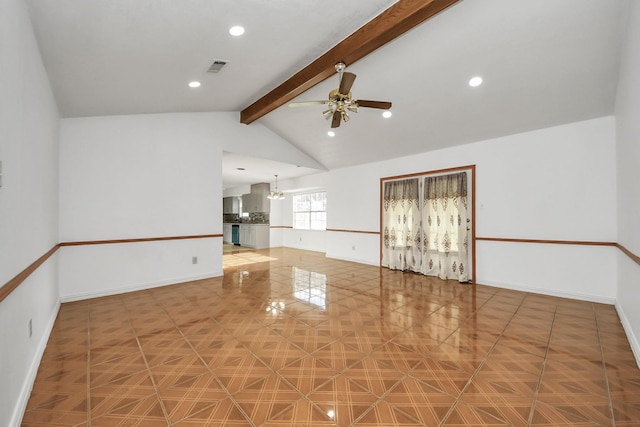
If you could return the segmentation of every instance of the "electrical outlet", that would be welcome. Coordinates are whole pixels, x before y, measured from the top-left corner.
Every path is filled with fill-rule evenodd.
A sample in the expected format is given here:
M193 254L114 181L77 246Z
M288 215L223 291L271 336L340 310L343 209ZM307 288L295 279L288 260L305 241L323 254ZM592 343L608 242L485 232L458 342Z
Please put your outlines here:
M196 256L192 257L192 264L198 264L198 258L199 257Z
M32 319L29 319L28 331L29 333L29 338L33 337L32 336L33 329L32 328Z

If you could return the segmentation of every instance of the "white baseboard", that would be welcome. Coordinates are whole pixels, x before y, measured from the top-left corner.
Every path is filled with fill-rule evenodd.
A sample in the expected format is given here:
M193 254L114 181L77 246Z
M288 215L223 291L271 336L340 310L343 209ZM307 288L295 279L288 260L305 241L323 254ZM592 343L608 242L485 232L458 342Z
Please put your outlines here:
M517 285L505 283L493 282L483 282L478 284L487 286L507 289L550 296L572 299L590 302L612 305L616 304L616 299L612 297L607 297L595 295L569 292L545 289L537 288L521 285Z
M617 312L620 319L626 335L631 347L633 353L635 357L637 366L640 368L640 342L636 336L626 315L621 305L616 301L615 307Z
M26 376L23 383L18 400L14 408L14 412L9 424L12 427L20 427L31 393L36 377L37 373L56 319L60 308L60 302L58 301L46 325L37 347Z
M113 288L105 290L61 296L59 300L63 303L83 300L114 295L142 290L170 285L222 276L224 271L220 270L217 270L210 273L192 276L188 276L153 282L149 282L123 286L124 287Z

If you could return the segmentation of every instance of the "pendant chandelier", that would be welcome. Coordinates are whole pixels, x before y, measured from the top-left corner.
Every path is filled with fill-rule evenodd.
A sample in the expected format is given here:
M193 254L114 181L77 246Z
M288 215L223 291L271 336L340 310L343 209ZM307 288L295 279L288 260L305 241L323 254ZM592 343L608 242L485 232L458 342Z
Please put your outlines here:
M270 191L267 197L269 199L284 199L285 197L283 192L278 190L278 175L275 175L276 180L275 191Z

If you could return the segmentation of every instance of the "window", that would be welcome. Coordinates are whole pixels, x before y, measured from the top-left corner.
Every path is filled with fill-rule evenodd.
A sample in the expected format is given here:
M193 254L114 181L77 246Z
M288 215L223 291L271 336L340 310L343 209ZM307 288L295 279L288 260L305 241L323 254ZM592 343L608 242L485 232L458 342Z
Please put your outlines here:
M293 196L293 225L294 229L321 230L326 230L326 192L319 192L315 193L303 194Z

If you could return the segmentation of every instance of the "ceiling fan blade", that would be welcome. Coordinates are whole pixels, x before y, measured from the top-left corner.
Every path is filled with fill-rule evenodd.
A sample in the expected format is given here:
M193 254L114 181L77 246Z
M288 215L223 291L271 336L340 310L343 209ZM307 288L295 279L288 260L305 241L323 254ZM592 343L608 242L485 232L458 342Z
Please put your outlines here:
M340 82L339 93L343 95L347 95L350 91L353 84L356 78L356 75L352 73L348 72L343 72L342 78Z
M356 102L359 107L364 107L382 109L390 109L393 103L389 102L378 101L364 100L357 100Z
M296 102L288 103L289 107L301 107L315 105L324 105L328 103L328 101L302 101L300 102Z
M335 111L333 115L332 121L331 128L336 128L340 126L341 118L341 112L339 111Z

